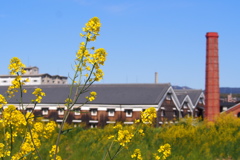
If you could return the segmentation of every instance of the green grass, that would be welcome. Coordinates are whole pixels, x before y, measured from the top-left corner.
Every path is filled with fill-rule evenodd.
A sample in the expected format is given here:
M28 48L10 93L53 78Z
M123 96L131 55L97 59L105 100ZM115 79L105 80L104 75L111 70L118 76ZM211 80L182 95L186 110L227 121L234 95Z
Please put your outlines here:
M165 126L158 128L149 127L145 125L135 126L135 128L143 128L145 135L143 137L138 134L136 134L128 145L128 149L122 149L115 160L131 160L131 155L136 148L141 149L143 159L148 160L153 160L153 153L157 153L159 146L169 143L172 149L171 154L167 159L172 160L220 160L227 159L240 160L240 119L227 115L223 115L214 123L210 123L194 120L190 118L188 119L182 119L178 124ZM92 129L74 128L69 132L62 135L60 146L60 152L59 154L63 160L102 160L112 141L108 139L109 136L117 133L117 131L110 125L102 129ZM50 159L49 155L49 151L54 143L57 133L55 133L51 139L44 142L43 143L40 151L44 160ZM113 156L119 146L118 142L114 142L110 152ZM131 130L129 125L123 128L126 129ZM68 128L72 128L69 125Z
M238 119L225 115L217 120L215 124L203 122L194 122L194 120L190 119L181 122L176 125L166 126L159 128L153 128L144 126L140 126L145 130L145 136L136 135L128 146L128 149L123 149L117 156L116 160L123 160L131 159L130 157L134 150L137 148L141 149L143 159L153 159L152 154L157 152L159 146L169 142L172 148L172 155L166 159L173 160L181 159L192 160L199 160L228 159L232 158L237 160L240 159L240 119ZM84 130L76 128L64 136L61 142L60 150L62 150L61 155L63 159L80 160L78 159L89 160L101 160L105 154L107 149L111 145L111 140L108 140L108 137L115 132L111 127L106 127L103 129L90 129ZM111 154L115 152L119 146L117 142L112 142L115 144L111 150Z

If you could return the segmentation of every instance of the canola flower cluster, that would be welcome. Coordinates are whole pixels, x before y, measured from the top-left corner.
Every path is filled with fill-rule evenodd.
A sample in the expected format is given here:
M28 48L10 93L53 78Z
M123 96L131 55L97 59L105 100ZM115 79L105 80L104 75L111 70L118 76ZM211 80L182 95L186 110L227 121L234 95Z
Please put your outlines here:
M0 143L0 158L7 157L5 156L10 156L10 151L5 149L5 145L2 143Z
M140 149L135 149L133 155L132 153L131 158L133 158L137 160L142 160L141 151Z
M36 88L32 94L36 96L36 99L34 100L32 100L32 102L39 103L41 103L42 97L47 95L43 92L42 93L42 89L40 88Z
M83 32L84 30L85 34L80 34L80 36L85 37L89 40L87 41L94 41L96 40L96 36L98 36L100 31L101 24L99 19L98 17L94 17L92 18L86 23L84 29L83 27Z
M92 101L96 99L97 93L93 91L91 93L90 91L90 96L86 96L85 98L89 101Z
M128 126L123 127L120 123L117 123L113 128L117 130L118 130L116 135L111 135L107 138L109 139L113 139L113 142L117 142L117 144L121 147L119 148L123 147L126 149L128 149L130 144L130 142L132 142L134 137L138 138L140 138L135 135L145 136L144 130L143 126L147 127L151 127L151 123L152 125L155 121L156 117L156 109L153 107L151 107L145 110L146 111L141 112L141 119L137 119L135 120L135 124L131 126L126 127ZM165 159L170 156L171 152L171 147L168 143L159 147L158 151L160 155L156 154L157 153L153 154L154 159L158 160L163 159ZM136 148L131 156L132 159L141 160L143 160L141 152L141 150L137 148L137 150ZM120 149L116 151L115 155L116 155L121 151ZM110 151L109 151L109 155L110 159L114 159L110 157ZM109 149L109 150L112 148L112 144Z
M119 130L118 132L118 136L116 140L118 142L119 142L120 145L124 147L127 147L126 144L127 146L127 143L131 142L131 140L134 136L135 135L128 130Z
M13 97L15 92L18 92L18 89L22 86L27 82L29 82L29 79L26 79L22 80L22 76L21 75L27 72L26 71L24 68L27 67L22 63L20 59L16 57L13 57L10 61L9 67L8 67L10 71L10 75L16 75L16 76L12 82L11 81L12 85L8 87L7 93L9 98ZM21 91L24 93L25 93L28 91L24 89L24 90Z
M2 115L0 118L0 128L3 132L2 134L4 138L0 140L0 158L9 157L9 155L12 160L27 159L28 154L35 159L39 157L38 151L41 146L43 140L49 139L52 135L56 128L56 123L52 121L45 123L41 122L37 122L32 112L25 112L20 109L19 111L16 106L12 105L8 105L3 109L2 107L7 104L6 98L2 95L0 95L0 107L2 110ZM22 80L22 76L25 72L25 66L18 57L13 57L10 61L9 70L10 68L10 74L16 76L14 80L12 81L12 85L8 87L7 94L8 98L15 96L14 93L19 91L26 94L27 90L23 89L23 85L28 81L28 79ZM36 88L33 93L36 97L36 99L31 101L36 103L40 103L42 99L42 96L45 96L45 93L40 88ZM21 143L17 142L19 138L22 139ZM24 96L20 93L21 98ZM14 149L18 147L18 150Z
M5 131L3 137L4 137L3 142L0 142L0 157L7 157L11 155L11 159L14 160L23 159L27 159L26 155L30 154L36 158L37 158L35 151L41 147L41 140L47 139L51 137L52 134L55 130L56 126L55 122L51 121L49 123L45 124L41 122L35 122L34 119L34 115L28 111L25 115L13 105L8 105L3 111L1 120L0 121L1 126L0 127L1 129L5 128ZM18 152L14 153L11 152L18 137L20 137L23 139L22 143L19 147L19 148ZM29 129L28 126L32 126Z
M72 103L72 99L70 98L66 98L65 103L66 101L65 106L68 106Z
M110 139L114 139L115 142L118 142L119 145L123 147L128 148L127 144L131 142L131 141L134 136L133 131L134 127L132 125L131 129L126 129L124 130L122 125L119 122L117 125L113 127L114 129L118 130L117 133L117 135L112 135L107 138Z
M51 150L49 152L50 155L48 155L52 158L50 159L53 160L55 159L53 158L55 154L59 153L59 147L58 147L55 145L53 145ZM62 160L61 156L57 155L56 158L56 160Z
M26 69L25 71L24 69L26 66L22 63L20 59L16 57L14 57L10 60L10 64L9 67L8 67L10 71L10 75L18 75L26 73Z
M14 129L14 130L19 131L21 132L22 130L22 126L26 126L27 122L24 115L20 112L22 111L17 110L15 106L13 105L8 105L7 108L5 108L2 114L2 116L1 123L3 127ZM28 116L27 114L26 116Z
M86 40L86 42L81 42L80 45L79 49L76 54L76 61L78 62L75 66L77 71L78 71L82 74L84 70L85 76L89 82L98 81L99 81L103 78L104 74L104 72L100 68L101 64L102 66L106 60L107 53L104 48L95 49L94 47L88 48L87 47L88 42L93 41L95 41L97 36L99 36L100 29L101 25L100 21L98 17L94 17L90 19L88 23L86 23L84 29L83 27L84 34L81 33L80 36L84 37ZM90 53L91 50L94 50L94 53Z
M109 136L108 139L116 138L113 140L117 142L118 142L120 146L122 146L128 149L127 144L131 142L132 139L136 133L142 136L146 135L145 134L143 129L137 129L133 126L131 126L131 129L125 130L123 128L121 124L118 124L112 128L119 130L118 131L117 135L114 136L114 135ZM143 123L152 124L156 117L156 109L153 107L146 109L145 111L141 112L141 120ZM140 119L136 119L138 120L135 120L135 124L140 123ZM136 130L135 132L132 130Z
M155 119L157 118L156 109L153 107L151 107L147 109L143 112L141 112L141 120L144 124L145 123L153 124Z
M7 104L6 98L1 94L0 95L0 109L5 105Z
M19 74L18 76L16 76L14 80L11 81L12 85L8 87L7 93L9 98L16 96L13 94L16 92L18 92L18 88L19 90L21 86L22 86L27 82L29 82L29 79L22 80L22 78ZM28 91L25 89L23 89L22 92L25 93Z
M155 159L158 160L160 160L160 157L164 160L171 155L171 148L170 144L166 143L165 145L160 146L160 148L158 150L159 153L162 153L162 156L158 156L157 154L153 154L155 155Z
M4 138L0 140L0 158L7 157L9 156L12 160L23 159L27 159L28 156L32 159L42 159L38 150L42 147L42 142L50 138L56 129L56 123L51 121L47 123L37 121L32 112L26 112L22 110L26 108L22 104L23 93L27 93L27 90L23 88L26 82L29 82L29 79L23 79L22 75L26 73L25 66L18 57L14 57L10 60L9 71L10 69L10 74L15 76L11 86L10 85L7 91L7 98L13 98L15 92L20 92L20 110L17 110L15 106L11 105L5 106L7 103L6 97L0 94L0 108L2 112L2 116L0 118L0 127L4 132L0 132ZM77 99L82 93L86 92L87 88L95 81L99 81L104 77L104 72L100 68L106 60L107 52L102 48L96 49L93 47L87 49L87 44L92 41L95 41L100 31L101 24L99 18L93 17L86 23L84 29L83 27L84 34L80 34L81 37L85 38L85 42L80 43L80 47L76 55L76 71L72 82L72 87L77 84L78 86L76 96L73 100L70 97L65 100L67 108L70 109L72 104L73 106ZM49 152L52 159L62 160L58 154L59 150L59 139L63 124L60 129L56 144L52 146L52 150ZM31 93L37 97L31 101L35 106L42 101L42 97L46 95L41 88L37 88ZM96 99L97 93L93 91L86 97L87 101L92 101ZM84 83L84 87L80 90L78 90L82 80L81 79L84 74L86 79ZM119 131L119 136L126 134L124 130L121 135L121 131ZM72 89L71 87L69 97L72 95ZM75 78L79 77L78 83ZM68 113L64 117L68 118ZM21 140L19 145L19 139ZM125 141L121 140L118 141Z

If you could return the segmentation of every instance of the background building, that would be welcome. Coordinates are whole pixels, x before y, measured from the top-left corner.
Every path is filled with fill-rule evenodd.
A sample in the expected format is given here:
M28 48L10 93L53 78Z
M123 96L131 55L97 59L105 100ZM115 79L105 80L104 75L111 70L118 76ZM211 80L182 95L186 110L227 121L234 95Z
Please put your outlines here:
M26 73L22 75L22 79L25 80L25 79L29 79L29 82L26 82L26 85L33 85L50 84L67 84L67 77L63 76L55 75L51 75L46 73L44 74L39 74L39 68L37 67L25 67ZM0 86L7 86L11 85L12 80L17 76L14 75L0 75Z
M139 119L141 112L150 107L154 107L157 112L157 118L156 125L160 125L166 123L176 123L178 119L186 116L195 117L203 117L204 95L201 90L174 90L170 83L166 83L164 84L95 84L90 87L88 92L82 94L72 109L72 110L67 121L69 123L74 123L76 126L83 123L91 127L103 126L110 123L122 122L125 124L133 124L135 119ZM43 118L43 121L53 120L59 123L63 121L64 112L66 111L65 100L68 96L69 92L69 85L30 85L23 88L29 91L23 95L23 100L24 106L28 106L23 110L28 111L32 111L37 116ZM46 93L46 97L43 97L42 102L34 108L34 105L30 103L32 99L36 99L32 93L36 87L40 87ZM97 92L97 96L96 100L84 104L86 101L86 96L88 96L91 91ZM12 104L16 106L20 109L19 103L16 97L20 97L17 91L15 98L9 99L8 104ZM4 94L8 87L3 85L0 89L0 94Z

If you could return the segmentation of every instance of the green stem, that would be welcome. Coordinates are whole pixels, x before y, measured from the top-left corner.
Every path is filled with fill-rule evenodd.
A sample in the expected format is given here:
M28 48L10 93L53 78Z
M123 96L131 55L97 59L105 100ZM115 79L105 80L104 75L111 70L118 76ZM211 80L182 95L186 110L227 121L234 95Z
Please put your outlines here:
M107 157L108 154L111 160L111 158L110 151L114 141L113 139L109 148L107 148L107 152L103 160L105 160Z
M81 76L79 79L79 83L76 89L74 98L71 104L69 102L67 105L67 110L65 114L64 115L63 121L60 127L56 142L56 146L55 153L53 158L55 159L53 160L56 160L57 152L58 147L60 142L60 138L64 127L64 125L70 113L71 109L77 101L80 96L81 93L82 95L82 92L81 92L83 89L78 93L78 90L81 84ZM73 89L75 86L75 81L78 76L78 74L82 75L82 71L80 70L79 72L79 68L82 68L82 65L81 65L83 62L84 55L83 54L78 64L76 65L78 66L76 70L75 71L74 76L72 80L72 84L71 84L69 93L68 97L70 100L73 94ZM83 52L81 53L84 53L86 49L88 41L87 37L86 40ZM85 84L83 87L84 88Z
M117 154L121 151L120 149L122 148L121 144L115 154L110 160L113 160Z

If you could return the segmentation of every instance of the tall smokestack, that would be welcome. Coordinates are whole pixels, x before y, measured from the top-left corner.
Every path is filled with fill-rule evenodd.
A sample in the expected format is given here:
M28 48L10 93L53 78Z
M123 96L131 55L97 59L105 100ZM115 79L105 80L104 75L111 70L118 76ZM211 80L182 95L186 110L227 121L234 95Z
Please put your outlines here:
M155 84L159 83L158 82L158 72L155 72Z
M219 82L219 71L218 52L218 37L219 37L217 32L208 32L206 35L206 72L205 91L205 118L209 121L214 121L215 117L220 113L220 101Z

